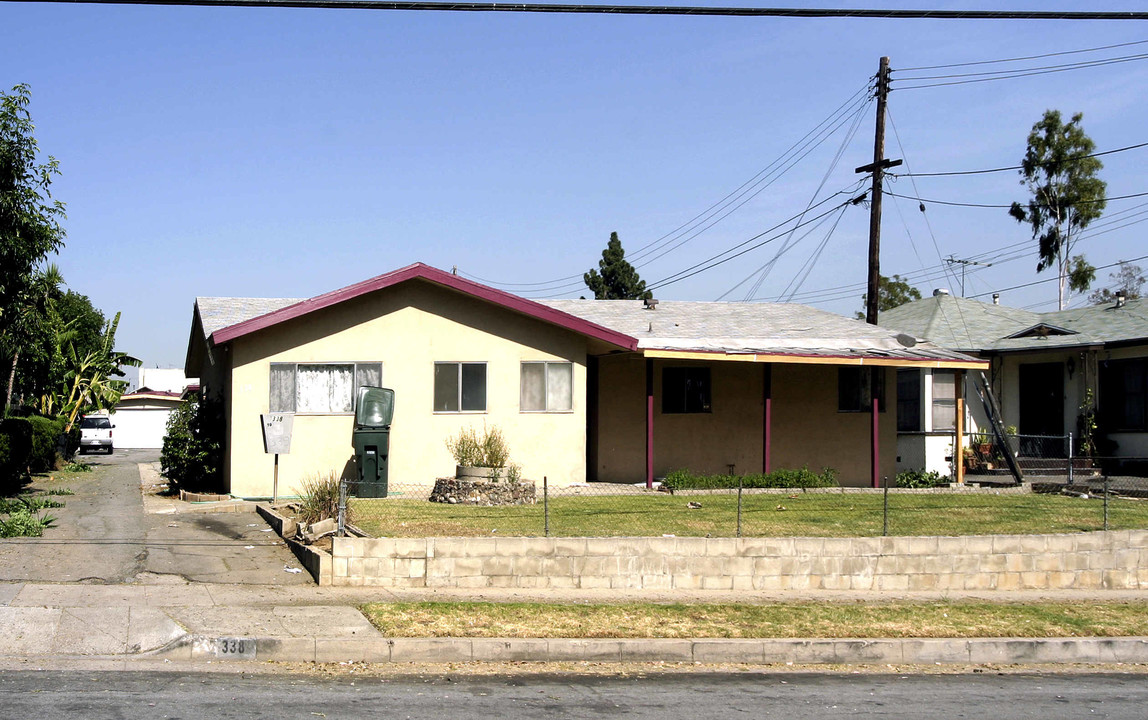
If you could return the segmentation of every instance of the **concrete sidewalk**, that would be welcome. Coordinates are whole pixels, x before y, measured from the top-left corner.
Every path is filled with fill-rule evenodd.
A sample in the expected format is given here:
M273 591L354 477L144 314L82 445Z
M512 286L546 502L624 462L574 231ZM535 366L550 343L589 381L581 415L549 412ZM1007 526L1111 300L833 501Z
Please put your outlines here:
M0 585L0 633L8 640L0 651L0 658L129 659L176 661L385 662L559 661L708 663L883 664L1148 663L1148 638L960 639L841 639L807 638L751 640L704 639L638 639L384 638L355 607L362 602L396 600L434 600L539 601L576 603L634 601L667 602L745 602L800 601L849 602L878 599L871 593L814 592L767 597L759 593L677 593L574 591L524 594L516 591L453 592L431 591L381 591L373 589L190 584L148 585L92 585L17 583ZM1131 592L1086 593L1063 592L1021 594L979 593L960 598L993 601L1108 599L1112 601L1142 599L1142 594ZM879 600L942 600L936 593L903 593L894 597L881 593Z

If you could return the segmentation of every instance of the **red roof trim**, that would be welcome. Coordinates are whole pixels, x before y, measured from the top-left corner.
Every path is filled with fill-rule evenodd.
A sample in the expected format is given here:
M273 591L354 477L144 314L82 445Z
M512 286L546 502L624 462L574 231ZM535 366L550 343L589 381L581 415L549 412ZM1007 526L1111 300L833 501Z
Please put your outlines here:
M530 300L468 280L421 263L412 265L351 285L221 329L213 333L209 339L214 344L221 344L369 293L387 288L414 279L427 281L595 339L632 351L637 349L637 339Z

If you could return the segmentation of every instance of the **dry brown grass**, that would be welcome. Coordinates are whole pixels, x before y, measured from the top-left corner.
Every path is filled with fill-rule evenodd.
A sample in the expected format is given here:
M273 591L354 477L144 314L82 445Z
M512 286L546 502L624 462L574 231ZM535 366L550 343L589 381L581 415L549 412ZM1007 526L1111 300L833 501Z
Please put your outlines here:
M384 635L398 637L616 638L754 638L811 637L954 638L993 637L1103 637L1148 635L1148 603L1111 603L1095 602L1008 604L969 602L897 603L675 604L626 603L622 604L430 603L370 603L361 609Z

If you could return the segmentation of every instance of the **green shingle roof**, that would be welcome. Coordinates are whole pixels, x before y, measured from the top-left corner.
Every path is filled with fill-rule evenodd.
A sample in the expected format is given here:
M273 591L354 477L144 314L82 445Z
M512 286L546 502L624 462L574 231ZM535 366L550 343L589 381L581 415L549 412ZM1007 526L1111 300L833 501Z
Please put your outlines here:
M963 351L993 351L1002 352L1093 345L1148 340L1148 300L1129 300L1122 308L1109 304L1059 311L1039 313L947 295L935 295L881 313L879 323L883 326L929 340L943 347ZM1042 335L1040 329L1050 330L1049 335ZM1024 337L1014 337L1027 330Z

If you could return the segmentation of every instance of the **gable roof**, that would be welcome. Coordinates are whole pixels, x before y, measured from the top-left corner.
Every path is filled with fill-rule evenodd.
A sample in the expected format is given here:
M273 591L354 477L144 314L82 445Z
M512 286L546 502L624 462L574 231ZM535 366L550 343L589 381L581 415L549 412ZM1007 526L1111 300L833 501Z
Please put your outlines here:
M906 304L880 314L879 323L883 326L925 338L941 346L956 350L979 352L988 351L1003 352L1065 347L1148 342L1148 300L1128 300L1122 308L1111 304L1040 313L946 295L937 295ZM1041 328L1054 330L1046 335L1035 331Z
M219 345L310 314L339 303L409 281L427 282L604 342L613 347L654 356L697 352L730 359L767 361L771 358L823 358L838 364L879 363L901 365L926 364L930 366L979 367L983 362L898 332L803 305L787 303L661 302L651 311L641 300L528 300L419 263L311 299L273 298L197 298L191 334L207 342L189 345L187 367L193 366L193 349Z
M218 345L318 311L361 296L411 281L427 282L627 350L636 350L636 340L624 334L531 300L483 285L421 263L414 264L310 299L198 298L196 303L204 335L210 345Z

